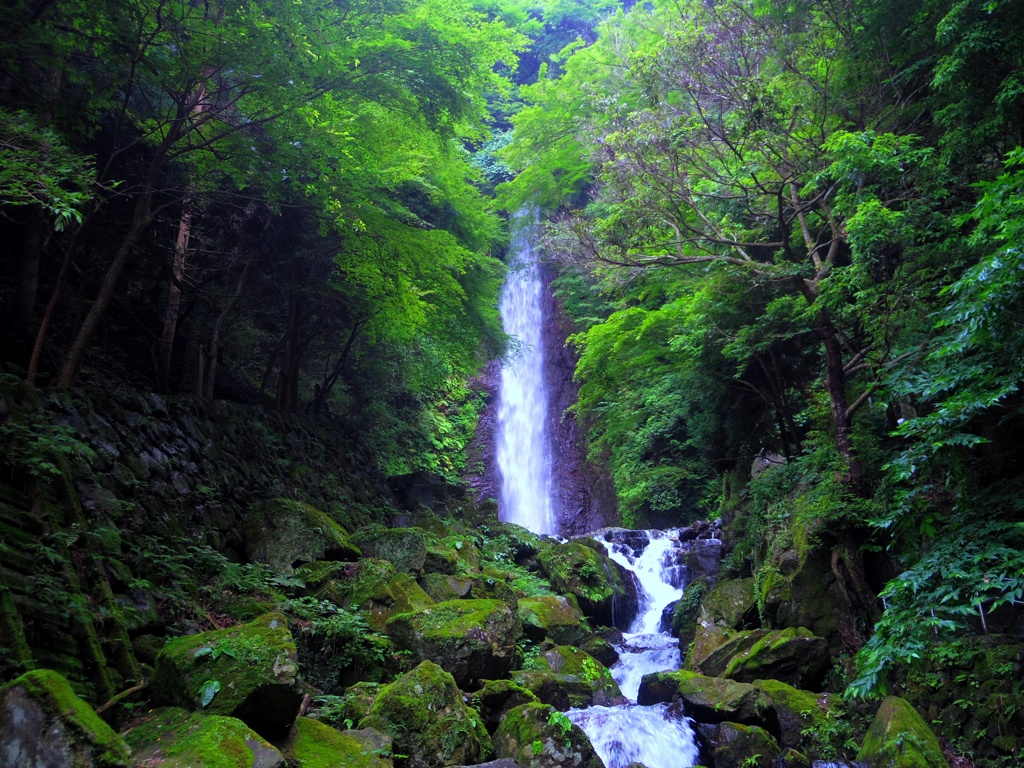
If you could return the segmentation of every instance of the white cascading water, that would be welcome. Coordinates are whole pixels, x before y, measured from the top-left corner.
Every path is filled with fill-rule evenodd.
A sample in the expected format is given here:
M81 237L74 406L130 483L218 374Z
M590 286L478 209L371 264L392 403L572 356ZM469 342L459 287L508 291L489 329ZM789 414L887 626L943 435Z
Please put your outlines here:
M518 340L518 350L503 365L498 413L497 462L501 477L500 519L519 524L538 534L554 534L556 530L551 500L550 448L545 426L547 415L547 396L543 373L542 320L542 287L535 248L531 240L535 217L521 214L516 217L510 270L501 296L500 311L505 332Z
M644 592L642 605L629 633L624 633L619 660L610 670L630 704L614 707L594 707L570 710L566 715L585 731L606 768L622 768L637 761L650 768L688 768L697 764L699 754L690 720L667 704L640 706L635 704L642 676L651 672L679 669L681 662L678 641L667 633L659 632L662 612L668 604L680 598L686 585L679 572L684 567L671 563L666 556L678 545L671 532L647 531L650 541L639 556L632 556L628 547L606 545L612 558L636 574Z

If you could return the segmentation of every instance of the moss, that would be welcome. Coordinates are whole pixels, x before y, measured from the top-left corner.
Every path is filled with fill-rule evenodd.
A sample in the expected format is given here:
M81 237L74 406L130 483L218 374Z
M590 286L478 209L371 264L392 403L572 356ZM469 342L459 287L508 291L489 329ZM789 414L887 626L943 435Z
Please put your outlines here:
M755 580L751 578L723 580L715 588L704 594L701 603L701 617L726 628L739 630L756 626L757 614L755 592Z
M716 729L715 747L713 751L714 763L717 768L771 768L780 753L779 746L768 732L761 727L744 725L730 722L719 724Z
M626 585L622 567L607 557L601 544L585 537L563 544L549 544L538 554L537 559L555 591L561 594L575 596L586 617L611 626L615 617L621 623L628 617L615 615L615 602L617 597L622 605L618 613L622 614L627 601L631 601L634 597Z
M626 702L618 685L605 666L581 649L570 646L556 646L533 659L527 669L514 673L513 679L533 692L539 700L562 710L598 705L612 706Z
M347 569L347 564L335 561L317 561L303 564L294 570L296 577L305 583L308 589L319 587L331 579L339 577Z
M525 634L537 643L547 637L557 644L579 645L589 633L589 627L573 596L539 596L538 597L524 598L518 601L518 616L523 623Z
M420 528L385 528L381 526L370 526L361 529L354 534L352 539L363 551L365 556L390 562L396 570L411 573L419 573L424 569L427 555L427 543L429 534Z
M191 714L180 708L165 708L152 711L128 726L125 736L132 749L136 765L158 764L164 768L190 768L197 765L206 768L248 768L281 761L281 756L275 748L238 719L213 715Z
M431 768L436 765L473 764L485 761L492 753L491 742L479 713L466 706L452 676L436 664L426 661L382 690L375 701L368 716L360 722L359 727L376 729L393 736L395 753L409 755L405 764L408 768Z
M507 712L516 707L529 703L540 703L534 692L510 679L484 681L483 687L472 695L472 704L481 714L489 731L493 733Z
M101 719L86 702L76 695L67 679L58 673L48 669L37 669L26 673L0 688L0 699L7 693L20 688L43 710L46 722L58 721L70 728L76 739L87 743L94 759L102 766L122 766L127 764L130 752L124 740Z
M296 564L321 560L353 560L361 556L361 551L350 539L345 530L326 513L308 504L286 499L276 499L256 505L247 517L244 524L244 535L249 556L254 560L265 563L277 569L290 573Z
M645 675L639 688L638 704L645 705L668 702L678 697L684 702L687 714L699 722L708 723L732 722L753 725L765 726L770 722L772 710L770 698L752 685L717 677L710 677L682 670L675 672L661 672Z
M390 768L391 762L382 755L367 751L362 743L351 735L309 718L298 718L282 748L285 757L300 761L302 768L336 768L341 765L350 768Z
M790 627L783 630L752 630L736 633L697 664L699 670L707 675L728 677L743 682L752 682L758 679L778 679L798 687L818 688L829 665L829 654L824 640L803 627Z
M857 760L867 762L874 768L949 768L938 741L934 734L914 708L902 698L891 696L884 700L864 738Z
M573 723L566 732L556 716L556 710L549 706L535 703L529 703L514 708L507 713L494 735L495 750L499 758L508 758L516 761L521 768L537 768L555 766L573 766L577 768L602 768L603 764L596 754L586 734Z
M318 598L330 600L342 608L363 610L369 624L375 629L382 630L388 620L398 614L410 612L432 604L432 599L415 581L409 574L399 574L388 560L363 558L359 562L346 566L345 570L327 583L316 594Z

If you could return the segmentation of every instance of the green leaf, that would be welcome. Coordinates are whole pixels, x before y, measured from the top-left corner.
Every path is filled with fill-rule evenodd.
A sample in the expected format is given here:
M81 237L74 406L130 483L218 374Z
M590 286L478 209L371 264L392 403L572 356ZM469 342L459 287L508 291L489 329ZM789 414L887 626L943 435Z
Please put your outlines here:
M221 685L219 681L215 680L210 680L205 683L200 690L199 694L201 707L205 708L210 704L215 696L221 689Z

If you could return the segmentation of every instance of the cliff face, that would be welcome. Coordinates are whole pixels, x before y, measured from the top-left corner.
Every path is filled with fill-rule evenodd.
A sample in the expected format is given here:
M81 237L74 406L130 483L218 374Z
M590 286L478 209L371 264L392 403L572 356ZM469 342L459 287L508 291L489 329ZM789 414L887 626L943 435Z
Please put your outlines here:
M561 533L566 536L574 536L618 523L619 519L613 483L607 471L587 460L587 444L585 431L568 410L577 401L579 388L573 377L577 360L572 348L565 343L572 330L571 322L563 310L560 300L552 294L551 283L557 275L551 265L541 265L541 275L543 287L545 377L550 399L547 425L552 447L553 463L553 502Z

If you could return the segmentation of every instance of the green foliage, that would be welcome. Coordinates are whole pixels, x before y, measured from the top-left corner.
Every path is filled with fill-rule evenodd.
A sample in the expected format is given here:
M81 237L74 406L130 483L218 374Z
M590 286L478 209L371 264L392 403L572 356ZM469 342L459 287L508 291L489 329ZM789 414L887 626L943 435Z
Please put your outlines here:
M303 658L308 648L316 662L325 662L329 669L329 673L322 673L321 663L309 663L308 672L316 678L316 683L330 692L338 683L339 676L354 667L368 674L390 660L392 649L390 641L383 635L371 629L366 620L359 612L342 608L329 601L311 597L300 597L286 601L286 610L292 618L297 643Z
M73 427L55 424L37 414L10 417L0 425L0 441L4 446L3 462L11 473L25 472L32 477L42 480L52 480L65 474L66 462L70 459L78 459L89 462L95 459L95 453L89 445L81 440Z

